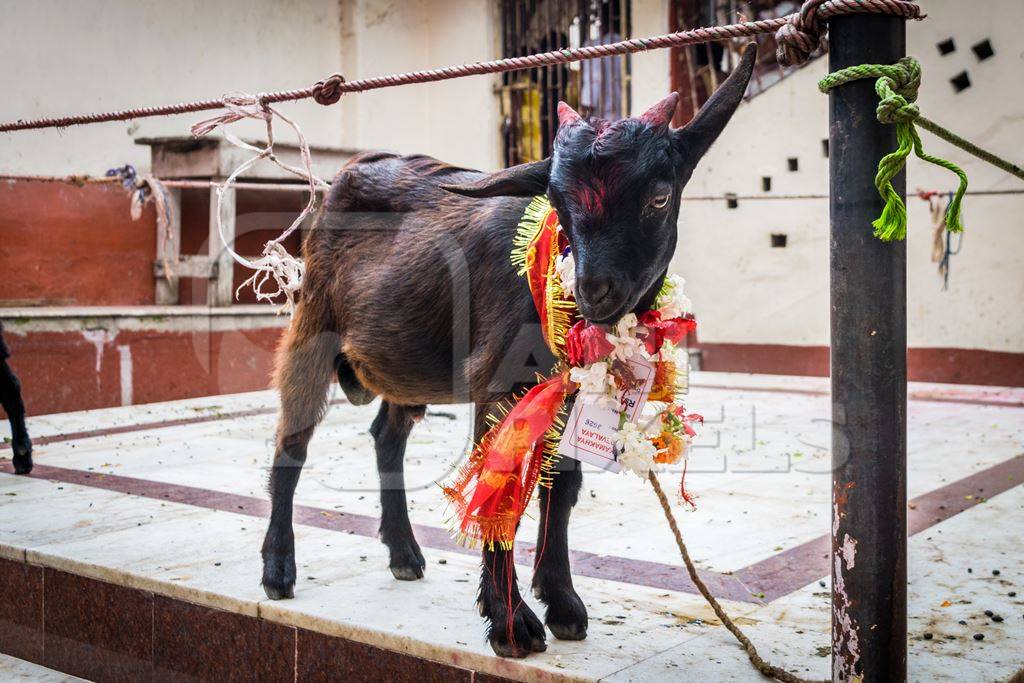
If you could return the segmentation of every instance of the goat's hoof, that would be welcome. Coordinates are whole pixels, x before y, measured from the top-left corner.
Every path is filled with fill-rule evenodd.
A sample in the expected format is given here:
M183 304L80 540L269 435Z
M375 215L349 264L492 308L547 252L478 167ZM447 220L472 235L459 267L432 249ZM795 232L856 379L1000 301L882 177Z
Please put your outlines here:
M267 556L264 560L264 567L262 585L268 598L272 600L294 598L295 570L294 557Z
M498 656L512 658L524 658L532 652L544 652L546 648L544 625L528 606L522 603L515 613L513 620L510 639L506 622L496 623L492 622L489 640L492 649Z
M575 623L563 624L548 621L547 625L553 635L560 640L574 640L576 641L585 639L587 635L587 629L585 625Z
M265 593L269 599L274 600L290 599L294 598L294 586L272 586L264 582L263 587Z
M13 453L12 463L15 474L29 474L33 468L32 453L32 446L31 441L26 438L24 441L16 440L12 443Z
M554 597L544 601L548 604L546 615L546 623L551 632L559 640L583 640L587 637L588 617L586 607L572 588L557 592Z
M395 579L402 581L412 581L421 579L424 575L423 568L418 566L404 566L398 567L392 566L390 569Z
M403 581L411 581L423 578L426 564L418 545L414 539L409 539L389 546L390 561L389 567L395 579Z
M16 455L12 458L12 463L15 474L23 475L29 474L33 468L33 462L31 456L24 456L20 457Z

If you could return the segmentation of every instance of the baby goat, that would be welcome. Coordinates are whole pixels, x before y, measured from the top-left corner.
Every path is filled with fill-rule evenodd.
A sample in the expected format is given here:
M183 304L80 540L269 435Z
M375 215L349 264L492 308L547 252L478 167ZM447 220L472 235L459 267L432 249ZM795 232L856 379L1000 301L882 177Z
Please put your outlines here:
M753 67L757 46L749 45L739 65L687 126L675 130L669 126L679 98L674 92L638 118L587 122L565 104L559 105L559 127L550 158L489 174L454 167L428 157L369 152L352 160L337 174L316 225L304 239L305 279L292 323L279 349L275 378L282 404L271 476L272 515L262 550L264 590L273 599L292 597L296 574L292 513L293 497L314 428L324 414L329 385L335 376L354 405L382 397L372 428L381 483L381 538L389 549L391 573L401 581L422 578L425 564L407 513L402 461L409 432L428 404L475 402L477 438L484 432L487 409L551 366L527 283L516 272L509 258L517 225L532 196L547 193L576 256L576 299L581 315L593 323L612 323L628 312L649 309L666 274L676 246L680 194L700 160L725 127L742 98ZM572 585L567 538L568 518L582 484L579 462L570 461L539 494L544 549L531 584L546 608L546 624L556 638L576 640L587 636L587 610ZM544 625L520 597L515 574L492 569L510 567L506 550L484 549L478 607L488 623L488 638L496 654L519 657L546 648Z

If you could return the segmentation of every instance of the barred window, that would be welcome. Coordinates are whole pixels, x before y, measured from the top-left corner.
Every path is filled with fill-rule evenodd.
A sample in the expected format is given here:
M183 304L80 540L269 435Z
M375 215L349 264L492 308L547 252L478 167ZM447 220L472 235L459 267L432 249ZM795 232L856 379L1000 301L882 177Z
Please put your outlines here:
M776 59L776 42L773 34L763 34L753 38L745 38L727 42L705 43L671 50L671 86L680 94L681 102L673 122L677 127L688 122L737 63L742 46L754 39L759 45L757 62L747 90L747 97L751 97L765 90L799 67L787 68L781 66ZM768 19L784 16L798 10L801 3L795 0L672 0L669 29L674 32L707 26Z
M625 55L555 66L536 68L503 74L500 90L505 161L509 165L538 160L550 154L552 141L557 125L557 102L564 99L584 116L613 120L627 116L629 109L629 87L630 59ZM502 56L506 58L573 47L616 42L630 37L630 0L501 0Z

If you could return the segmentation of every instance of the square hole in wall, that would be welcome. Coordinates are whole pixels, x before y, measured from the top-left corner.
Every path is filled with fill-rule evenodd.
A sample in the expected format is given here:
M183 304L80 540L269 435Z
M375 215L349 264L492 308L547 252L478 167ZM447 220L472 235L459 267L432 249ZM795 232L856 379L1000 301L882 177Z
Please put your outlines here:
M971 81L967 72L964 71L952 78L950 80L955 92L959 93L970 87L971 87Z
M829 139L822 139L821 142L822 149L822 153L825 158L829 158Z
M779 233L773 233L770 235L771 241L771 248L784 248L787 246L788 236L787 234Z
M942 41L937 44L937 48L940 54L944 56L950 54L956 50L955 43L952 37Z
M738 198L736 194L732 193L726 193L727 208L732 209L738 208Z
M799 170L799 163L798 158L792 157L787 159L788 170L791 172L795 172Z
M769 176L764 176L761 180L761 185L762 191L767 192L771 191L772 187L772 178Z
M995 55L990 40L986 39L972 46L972 50L979 61L983 61Z

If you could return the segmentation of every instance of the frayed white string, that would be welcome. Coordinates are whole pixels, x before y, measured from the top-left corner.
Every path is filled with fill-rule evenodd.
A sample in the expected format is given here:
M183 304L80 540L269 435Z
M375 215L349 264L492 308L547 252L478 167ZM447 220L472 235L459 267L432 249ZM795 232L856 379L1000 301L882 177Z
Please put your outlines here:
M328 188L329 184L313 174L309 146L299 126L266 103L261 95L228 94L222 100L228 111L216 117L199 122L192 127L192 135L199 137L221 128L225 139L235 146L254 152L254 156L239 165L223 183L217 186L217 206L216 217L218 232L225 247L236 262L256 272L236 289L236 299L241 288L251 286L258 301L273 301L283 294L287 300L279 311L293 312L295 295L300 291L304 272L304 263L287 252L282 243L316 208L316 192L318 187ZM309 186L309 200L292 224L276 238L266 243L261 257L251 261L238 254L225 238L221 212L223 196L239 176L263 159L268 159L284 170L307 181ZM274 153L273 119L275 115L292 128L297 136L303 168L299 168L282 162ZM227 130L228 125L247 118L265 121L267 141L266 147L260 148L242 140ZM269 283L275 287L272 291L263 289Z
M137 221L141 218L143 206L150 198L154 202L156 211L156 220L160 243L159 251L164 269L164 278L169 282L173 282L174 276L173 265L168 261L166 245L175 238L171 233L171 225L173 221L174 207L163 184L154 175L144 175L137 182L131 195L130 214L133 221Z

